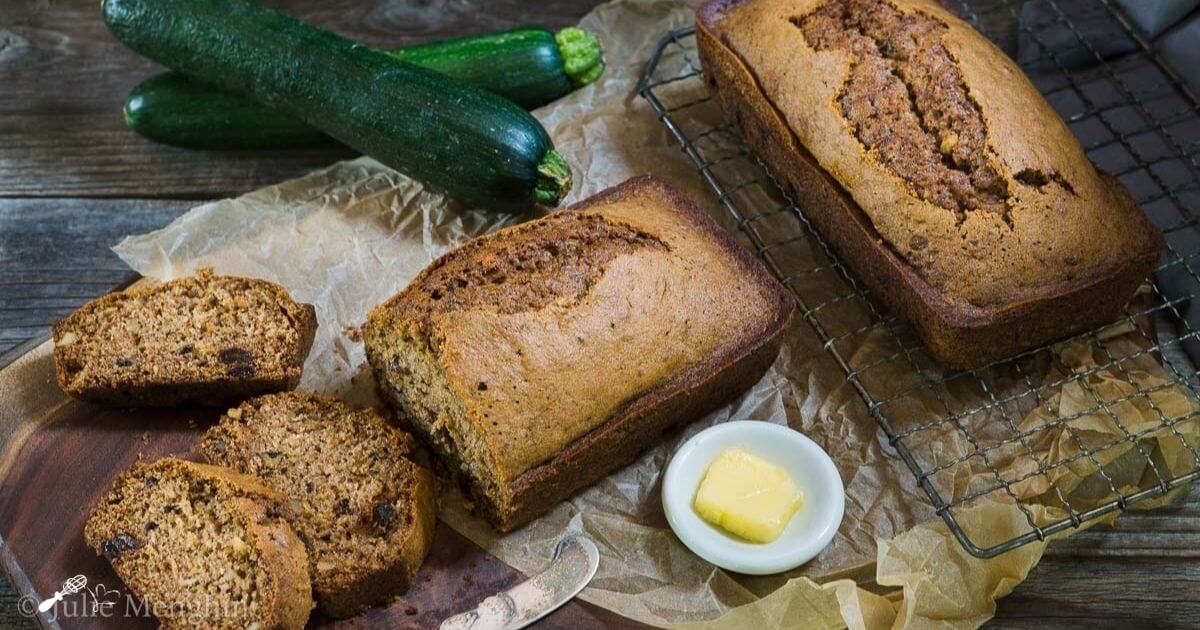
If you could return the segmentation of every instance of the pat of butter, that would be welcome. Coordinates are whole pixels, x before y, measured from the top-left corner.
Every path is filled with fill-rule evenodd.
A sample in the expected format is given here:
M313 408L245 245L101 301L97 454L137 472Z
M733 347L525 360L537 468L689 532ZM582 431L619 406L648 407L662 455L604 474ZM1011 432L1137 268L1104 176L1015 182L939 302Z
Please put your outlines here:
M721 452L709 466L695 496L693 507L700 517L711 524L751 542L766 543L777 538L800 506L802 498L793 481L784 469L741 448L731 447Z

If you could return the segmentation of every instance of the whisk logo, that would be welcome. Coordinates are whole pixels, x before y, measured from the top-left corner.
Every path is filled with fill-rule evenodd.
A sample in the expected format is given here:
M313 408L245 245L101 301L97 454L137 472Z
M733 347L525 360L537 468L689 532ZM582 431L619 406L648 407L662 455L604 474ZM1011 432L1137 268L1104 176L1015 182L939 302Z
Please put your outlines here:
M41 602L38 607L38 612L46 612L52 608L56 603L61 602L64 596L77 593L85 588L87 583L86 576L81 574L73 577L64 582L62 589L58 591L51 597Z
M38 614L49 614L52 618L66 617L108 617L114 614L122 595L120 591L108 589L101 583L89 586L87 576L80 574L67 579L52 596L39 602L35 598L29 597L22 598L17 604L20 613L31 617Z
M56 620L62 619L108 617L157 617L161 619L184 620L190 625L202 627L218 620L247 618L250 604L244 601L229 601L225 598L213 598L202 593L179 601L152 602L115 589L110 589L101 583L91 584L85 575L79 574L68 579L49 597L40 601L34 597L23 597L18 602L18 612L29 617L44 615Z

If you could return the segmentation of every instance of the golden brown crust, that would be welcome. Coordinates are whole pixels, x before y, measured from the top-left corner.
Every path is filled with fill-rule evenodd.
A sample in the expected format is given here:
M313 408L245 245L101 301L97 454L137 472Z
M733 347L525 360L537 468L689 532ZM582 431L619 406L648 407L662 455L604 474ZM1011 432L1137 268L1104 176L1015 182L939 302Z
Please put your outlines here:
M878 217L883 208L870 215L844 187L844 181L830 174L794 132L787 118L769 98L746 61L725 42L722 20L738 9L750 17L758 8L759 0L715 0L697 10L697 39L708 83L718 102L740 128L745 140L804 209L815 226L871 293L911 322L935 358L957 369L973 367L1114 319L1140 282L1149 274L1162 249L1162 239L1126 191L1110 177L1095 170L1074 144L1070 151L1062 150L1062 138L1047 151L1049 159L1066 161L1057 168L1070 174L1080 190L1091 189L1093 198L1106 200L1078 210L1105 216L1089 227L1064 226L1061 216L1052 219L1055 237L1083 234L1087 239L1072 243L1087 270L1058 274L1067 265L1051 269L1023 284L999 283L965 265L948 264L949 269L963 268L965 281L979 284L981 291L1003 288L988 304L974 304L934 285L926 271L915 267L893 241L879 233ZM782 3L770 1L770 11L788 10L788 16L802 18L818 4L813 2ZM981 37L955 22L955 38L964 46ZM788 22L800 56L816 54L807 47L798 27ZM974 45L971 60L1001 53L985 42ZM1028 206L1013 215L1018 222L1037 214L1037 206ZM1018 93L1033 89L1019 72L1013 79ZM916 200L891 176L890 184L883 178L876 185L890 185ZM1089 248L1097 233L1110 240L1101 247ZM925 3L893 2L898 7L918 6L932 12ZM1082 171L1092 172L1096 183L1083 185ZM854 137L842 126L824 133ZM1006 152L1017 155L1023 150L1006 140ZM1009 67L1008 61L995 59L993 68ZM985 116L998 108L983 102ZM912 235L925 223L914 218ZM1111 220L1121 224L1121 229L1107 229ZM888 229L903 230L903 221ZM969 67L963 71L969 79L974 71ZM1063 125L1055 118L1050 128ZM992 274L1005 270L998 264ZM859 157L867 169L867 158Z
M332 617L341 618L353 616L373 605L383 603L407 591L411 586L432 545L436 524L436 482L432 474L424 468L416 467L413 476L413 488L406 505L408 513L406 517L411 524L404 529L403 536L392 542L395 546L393 560L389 565L371 574L361 573L351 579L330 588L319 603L321 610Z
M254 519L255 525L249 528L249 532L263 552L260 564L271 577L270 585L274 588L265 598L265 608L268 612L262 624L263 628L287 629L304 627L315 605L308 570L308 558L302 543L286 519L270 513L271 509L261 501L238 498L232 500L243 503L245 509Z
M294 388L299 383L304 363L314 339L317 323L313 306L295 302L283 287L263 280L214 275L211 269L201 269L195 276L108 294L88 303L53 325L56 379L65 393L77 398L105 404L137 406L154 406L184 404L223 405L257 394Z
M488 266L504 263L502 277L514 276L520 292L533 285L552 288L527 310L495 309L509 300L469 301L470 307L434 313L410 303L434 298L426 280L451 263L437 261L402 292L373 310L364 329L367 354L384 394L461 477L467 479L482 511L502 529L511 529L635 457L671 425L696 417L758 379L778 350L777 334L786 327L794 309L794 298L701 210L660 179L639 176L551 217L479 238L448 258L466 257ZM585 241L583 259L600 261L584 269L554 259L506 258L504 253L548 249L557 253L576 251L575 239ZM635 244L610 255L587 255L614 250L607 238ZM586 278L581 289L575 274ZM418 385L428 392L413 394Z
M168 457L151 463L141 463L117 477L109 493L96 506L83 531L86 544L108 559L133 595L145 598L165 628L232 628L256 622L263 629L302 629L313 607L305 548L287 521L287 498L254 478L227 469ZM254 611L239 601L224 601L202 584L197 567L221 562L210 555L191 557L198 550L183 538L196 530L184 528L171 537L153 538L153 532L169 526L157 523L171 518L202 519L206 517L186 506L169 511L163 508L193 501L192 493L205 493L212 487L213 497L232 518L232 526L245 535L236 537L233 544L243 546L245 567L217 565L215 571L231 577L241 570L258 576ZM175 482L180 486L163 500L137 499L139 495L152 495ZM174 566L181 572L176 575L167 568ZM219 540L217 550L228 550Z
M480 505L485 517L502 532L510 531L547 511L576 492L611 472L631 463L645 450L661 442L664 434L672 428L703 417L755 384L778 357L781 340L777 334L763 339L759 345L715 357L711 361L677 377L643 396L593 431L570 444L556 457L523 473L509 487L510 502L498 510L485 501ZM779 323L785 330L790 317Z
M297 391L255 397L230 410L201 439L196 449L209 462L259 477L264 483L290 497L294 513L291 523L308 548L317 606L331 617L347 617L405 592L428 551L435 519L433 476L409 459L413 440L390 424L373 408L357 409L331 397Z

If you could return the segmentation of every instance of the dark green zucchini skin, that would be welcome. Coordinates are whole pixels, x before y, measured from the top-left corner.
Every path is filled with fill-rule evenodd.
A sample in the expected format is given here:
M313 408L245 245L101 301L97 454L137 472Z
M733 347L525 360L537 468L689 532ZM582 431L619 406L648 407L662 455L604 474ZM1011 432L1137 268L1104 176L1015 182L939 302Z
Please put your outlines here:
M528 109L534 109L562 97L574 89L571 78L566 74L563 58L553 32L539 28L524 28L482 35L470 36L435 42L389 51L395 58L429 68L498 94Z
M212 88L176 72L169 72L154 76L142 82L127 97L124 108L124 116L129 127L141 135L156 142L194 149L287 149L334 144L334 140L319 130L297 119L247 98Z
M105 0L101 7L109 30L128 47L193 79L257 101L319 129L335 139L370 156L469 205L507 211L528 210L537 200L553 207L569 188L569 170L555 151L545 130L530 114L512 102L429 69L402 61L248 0Z
M126 121L134 131L152 140L177 146L202 149L288 149L332 143L329 137L298 120L246 98L217 90L173 72L169 72L147 79L130 92L124 110ZM571 92L576 86L564 67L565 62L554 32L541 28L522 28L434 42L387 52L395 58L429 68L505 97L528 109L539 107ZM602 66L602 57L597 44L577 59Z

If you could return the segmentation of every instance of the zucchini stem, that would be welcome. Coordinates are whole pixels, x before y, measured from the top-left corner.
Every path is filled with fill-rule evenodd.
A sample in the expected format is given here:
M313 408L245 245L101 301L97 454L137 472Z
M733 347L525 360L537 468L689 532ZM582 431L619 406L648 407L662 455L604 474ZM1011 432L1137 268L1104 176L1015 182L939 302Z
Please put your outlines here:
M594 82L601 76L605 67L602 48L595 34L577 27L565 27L554 36L563 59L565 72L576 89Z
M570 191L572 183L571 172L569 165L555 149L549 149L539 163L537 169L538 175L534 190L534 195L537 203L549 207L556 207L565 195Z

